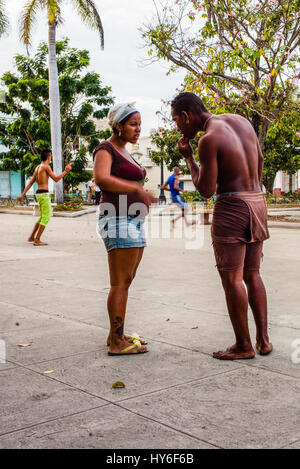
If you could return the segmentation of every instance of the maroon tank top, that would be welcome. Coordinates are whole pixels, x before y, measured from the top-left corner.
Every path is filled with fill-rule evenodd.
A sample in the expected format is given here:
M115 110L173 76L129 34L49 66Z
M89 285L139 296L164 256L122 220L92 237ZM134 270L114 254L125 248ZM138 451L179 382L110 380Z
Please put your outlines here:
M126 180L142 182L146 176L146 170L136 162L136 164L130 162L120 153L116 149L109 141L104 141L95 148L93 155L93 159L98 151L102 149L108 151L112 156L111 175ZM109 203L115 207L116 215L128 215L128 208L134 203L144 203L144 201L139 198L137 194L121 194L113 192L103 191L101 192L100 207L100 215L106 215L107 213L104 204ZM139 211L134 213L130 212L130 214L139 214ZM125 208L120 210L120 206Z

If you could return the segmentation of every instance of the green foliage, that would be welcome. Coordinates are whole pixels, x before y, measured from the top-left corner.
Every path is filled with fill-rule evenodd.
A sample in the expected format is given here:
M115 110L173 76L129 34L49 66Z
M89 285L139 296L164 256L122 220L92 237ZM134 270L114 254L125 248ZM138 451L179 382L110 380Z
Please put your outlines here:
M237 112L251 120L263 148L269 125L276 122L290 108L292 95L297 94L297 84L299 77L297 46L299 45L299 21L300 5L299 0L179 0L174 3L167 0L162 0L161 7L156 9L156 16L143 31L143 36L149 48L150 60L164 59L169 64L169 73L183 67L187 72L184 88L189 91L194 91L202 97L206 97L213 107L217 106L221 112ZM293 106L298 109L297 100Z
M182 193L182 195L185 201L188 202L206 202L207 199L200 194L197 190L193 190L195 191L190 191L186 193Z
M75 211L82 210L83 208L83 202L82 197L74 197L74 198L68 201L66 201L62 204L57 205L53 210L56 211Z
M6 98L4 102L0 102L0 141L8 148L7 152L0 153L3 164L3 169L20 170L27 175L32 175L35 168L40 162L39 153L42 149L51 147L50 128L49 89L47 61L48 46L41 42L33 58L21 55L15 56L16 72L7 72L3 74L2 81L6 88ZM87 160L87 154L92 152L99 142L110 135L110 131L96 131L95 120L106 116L113 99L110 95L111 88L102 85L100 77L97 73L92 72L84 73L89 64L89 55L88 51L68 47L68 39L56 43L59 79L60 101L62 124L62 135L63 163L74 162L72 170L66 177L67 188L76 187L81 182L85 182L90 179L90 175L84 170Z
M269 205L273 205L277 204L281 205L294 204L300 204L300 194L293 192L289 192L279 197L277 197L271 193L269 191L265 196L267 204Z
M263 181L265 186L268 191L272 191L274 181L276 174L279 170L292 174L293 174L300 169L300 114L292 109L291 111L285 114L275 123L268 129L266 140L264 155L264 164Z
M152 143L156 146L157 150L150 150L150 157L155 164L159 165L163 159L164 161L170 171L172 171L175 166L178 166L183 174L189 174L189 169L186 163L182 158L178 150L178 140L183 136L174 128L170 129L166 127L162 128L159 128L158 131L152 134L151 139ZM195 158L198 159L197 150L197 139L191 140L191 144L195 152Z

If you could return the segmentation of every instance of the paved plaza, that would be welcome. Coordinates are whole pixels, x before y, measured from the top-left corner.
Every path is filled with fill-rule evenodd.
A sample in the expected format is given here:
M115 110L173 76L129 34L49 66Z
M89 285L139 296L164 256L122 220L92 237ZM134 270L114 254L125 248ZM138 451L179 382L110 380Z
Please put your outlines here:
M225 362L214 360L211 353L233 344L234 337L226 309L224 295L213 257L209 226L197 226L199 249L187 249L187 241L178 235L178 230L169 237L151 239L130 292L125 332L137 332L147 339L150 353L133 357L109 357L105 346L108 329L106 301L109 288L107 258L103 244L96 234L96 214L92 213L78 218L52 218L43 238L50 245L46 247L35 247L26 241L35 220L32 216L0 213L0 289L0 344L2 348L2 362L0 368L0 448L134 448L201 449L230 448L300 448L300 270L299 229L271 228L271 239L265 243L262 273L268 293L270 337L275 349L271 355L247 361ZM156 234L158 225L167 225L169 219L153 213L149 225ZM124 381L125 389L112 389L112 383ZM255 344L255 327L250 313L251 334Z

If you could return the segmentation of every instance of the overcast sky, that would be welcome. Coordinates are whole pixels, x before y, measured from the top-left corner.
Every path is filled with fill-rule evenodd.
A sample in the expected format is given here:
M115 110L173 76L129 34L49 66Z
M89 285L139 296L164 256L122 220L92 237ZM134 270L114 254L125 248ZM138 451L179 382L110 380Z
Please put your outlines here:
M65 0L66 5L63 10L64 24L58 27L58 39L65 37L70 37L70 46L89 50L91 61L90 69L100 74L103 84L111 86L113 95L117 102L136 101L136 105L142 114L142 135L148 135L151 128L158 127L158 117L154 114L161 106L161 99L168 99L173 97L183 81L184 73L180 72L167 77L167 65L156 63L143 68L138 62L142 59L147 57L147 50L141 47L143 42L138 28L144 23L149 21L154 14L153 0L95 0L103 23L105 35L105 51L100 51L98 33L87 28L72 9L69 2ZM1 38L0 59L0 75L13 68L13 58L17 53L25 54L26 50L20 41L20 36L18 26L19 14L26 0L9 0L5 2L11 25L9 35ZM32 54L41 40L47 41L47 24L46 15L40 11L37 22L34 26L32 36Z

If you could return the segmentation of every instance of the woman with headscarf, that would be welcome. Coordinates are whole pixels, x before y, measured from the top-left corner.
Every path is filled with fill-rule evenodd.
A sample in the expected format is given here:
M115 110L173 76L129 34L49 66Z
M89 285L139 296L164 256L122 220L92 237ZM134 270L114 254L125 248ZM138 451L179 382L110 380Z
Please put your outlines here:
M107 250L111 285L107 303L110 322L110 330L107 341L109 355L130 355L148 352L144 342L135 334L128 336L124 334L124 328L128 291L143 255L146 242L144 231L144 219L148 212L150 204L155 201L154 197L143 189L142 183L146 176L146 171L131 156L125 147L127 143L137 144L141 129L141 116L132 103L115 105L109 112L108 117L113 133L109 140L103 142L94 150L94 175L95 181L101 188L101 196L98 229Z

